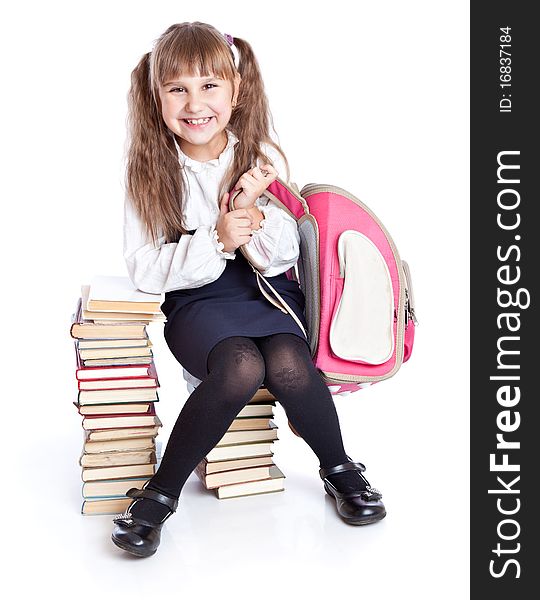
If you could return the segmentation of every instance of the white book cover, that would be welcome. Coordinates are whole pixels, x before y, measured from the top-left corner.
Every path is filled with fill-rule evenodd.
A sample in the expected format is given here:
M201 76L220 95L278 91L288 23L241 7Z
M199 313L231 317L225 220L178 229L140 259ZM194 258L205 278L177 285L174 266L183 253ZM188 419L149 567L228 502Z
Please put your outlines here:
M128 302L146 302L161 303L161 294L154 294L141 291L136 288L127 276L105 276L102 275L93 277L90 284L89 301Z

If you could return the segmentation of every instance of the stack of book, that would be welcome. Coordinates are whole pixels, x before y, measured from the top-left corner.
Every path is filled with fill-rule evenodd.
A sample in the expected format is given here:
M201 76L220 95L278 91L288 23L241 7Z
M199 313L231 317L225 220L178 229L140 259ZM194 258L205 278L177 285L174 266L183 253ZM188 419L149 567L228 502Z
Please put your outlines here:
M69 333L75 340L76 370L78 397L74 403L82 417L83 447L79 462L82 469L82 514L112 514L123 512L132 500L125 495L129 488L142 486L154 474L159 453L156 448L156 438L161 423L156 413L155 404L159 399L157 391L159 384L150 341L146 327L152 321L163 321L164 317L160 310L160 295L143 293L135 289L127 277L101 277L94 278L89 287L83 285Z
M196 467L195 472L205 487L210 490L214 490L219 499L283 491L285 476L273 461L273 445L277 438L277 425L272 421L275 398L266 388L261 387L247 405L242 409L220 441Z

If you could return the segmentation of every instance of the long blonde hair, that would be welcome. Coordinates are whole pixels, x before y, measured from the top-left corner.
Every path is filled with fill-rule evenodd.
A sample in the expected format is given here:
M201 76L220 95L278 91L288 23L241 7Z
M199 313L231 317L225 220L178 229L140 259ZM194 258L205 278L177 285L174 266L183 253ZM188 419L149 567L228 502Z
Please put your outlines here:
M242 78L237 101L227 128L235 134L239 141L235 146L234 159L221 184L219 197L233 186L241 175L253 167L258 159L264 162L272 162L261 150L261 142L274 148L283 157L289 179L289 165L283 151L271 138L269 132L271 116L259 67L251 47L245 40L234 37L234 44L239 56L238 68L234 62L234 55L225 37L212 26L201 22L186 22L170 26L156 41L153 50L143 56L131 75L131 85L128 97L128 143L126 177L127 193L155 245L160 234L169 242L174 242L187 232L183 218L185 186L174 137L162 118L159 86L183 73L202 77L212 75L228 80L233 85L237 71Z

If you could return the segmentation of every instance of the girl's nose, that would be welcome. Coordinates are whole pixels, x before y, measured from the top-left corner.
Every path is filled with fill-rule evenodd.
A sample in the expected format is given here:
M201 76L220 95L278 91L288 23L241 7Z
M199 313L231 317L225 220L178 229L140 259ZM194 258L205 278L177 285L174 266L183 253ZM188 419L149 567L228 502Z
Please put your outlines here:
M186 105L186 110L189 112L194 113L199 112L202 107L202 102L201 98L197 95L190 95L188 98Z

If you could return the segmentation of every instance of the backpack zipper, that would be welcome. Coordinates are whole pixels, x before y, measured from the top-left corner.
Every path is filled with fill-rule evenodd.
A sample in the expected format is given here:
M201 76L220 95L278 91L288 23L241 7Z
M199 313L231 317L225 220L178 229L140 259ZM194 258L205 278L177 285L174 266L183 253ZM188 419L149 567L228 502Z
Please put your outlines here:
M405 276L406 288L405 286L406 299L405 306L406 314L405 325L407 328L408 322L409 317L417 327L418 321L416 317L415 310L415 305L412 281L410 270L409 266L407 262L403 260L402 264Z

